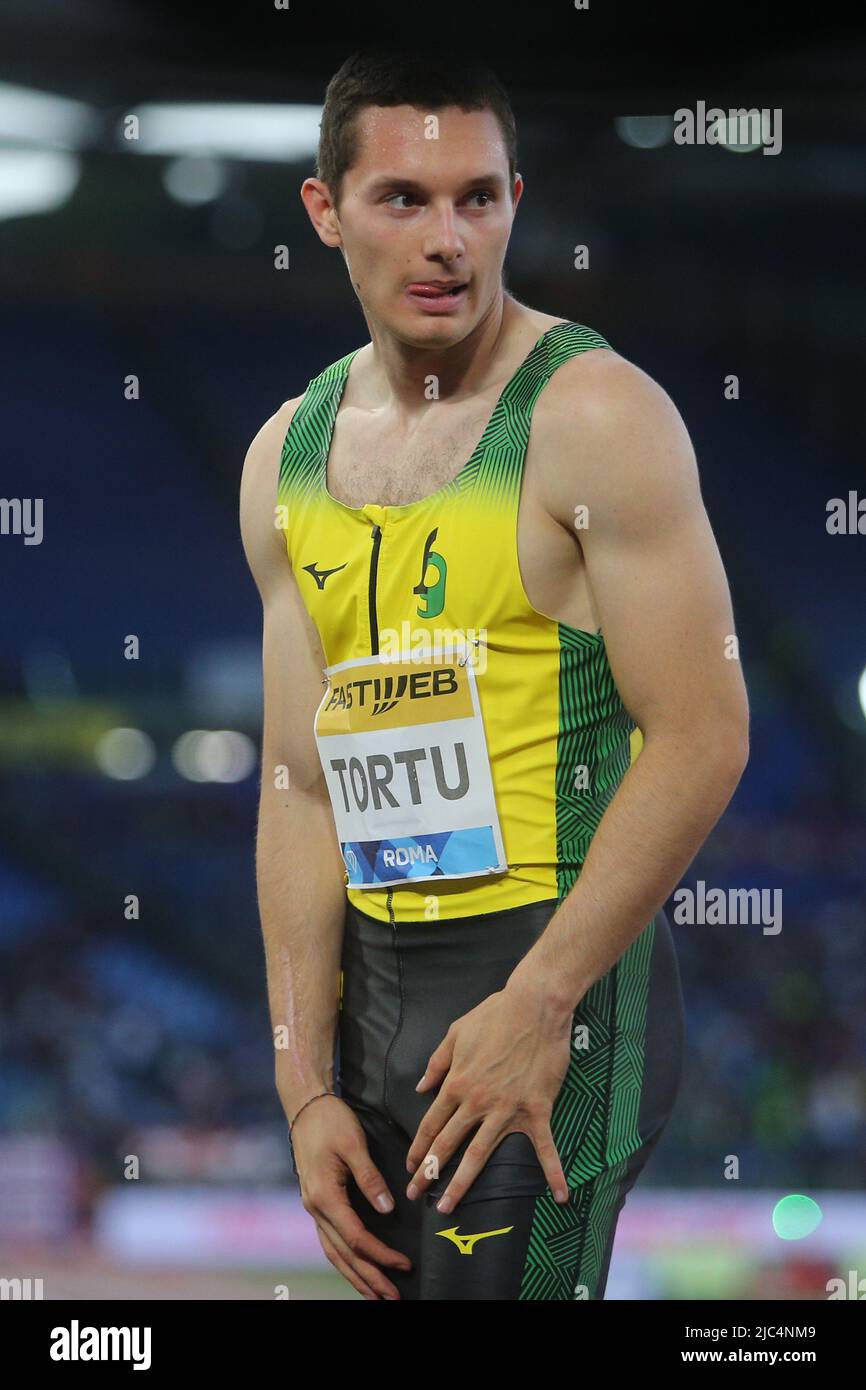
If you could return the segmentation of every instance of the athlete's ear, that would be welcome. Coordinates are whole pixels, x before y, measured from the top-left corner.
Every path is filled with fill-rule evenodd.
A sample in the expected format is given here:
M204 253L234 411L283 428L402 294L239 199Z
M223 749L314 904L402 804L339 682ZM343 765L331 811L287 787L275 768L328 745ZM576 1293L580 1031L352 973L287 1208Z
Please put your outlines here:
M327 184L315 178L308 178L303 183L300 192L301 199L316 231L323 243L329 246L338 246L342 244L337 213Z
M521 173L517 172L515 174L513 191L512 196L514 212L516 210L524 189L524 185Z

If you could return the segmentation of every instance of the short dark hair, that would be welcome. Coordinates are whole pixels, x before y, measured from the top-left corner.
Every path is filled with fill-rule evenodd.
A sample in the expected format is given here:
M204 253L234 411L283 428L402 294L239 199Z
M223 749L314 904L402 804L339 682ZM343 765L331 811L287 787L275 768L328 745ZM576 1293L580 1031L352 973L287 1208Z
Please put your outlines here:
M499 122L508 156L510 193L513 189L517 157L516 123L507 92L491 69L484 64L451 52L439 61L412 52L373 49L356 52L346 60L328 83L321 123L315 175L328 185L335 205L339 204L343 177L358 157L358 140L355 117L365 107L409 105L431 113L451 104L467 111L491 109Z

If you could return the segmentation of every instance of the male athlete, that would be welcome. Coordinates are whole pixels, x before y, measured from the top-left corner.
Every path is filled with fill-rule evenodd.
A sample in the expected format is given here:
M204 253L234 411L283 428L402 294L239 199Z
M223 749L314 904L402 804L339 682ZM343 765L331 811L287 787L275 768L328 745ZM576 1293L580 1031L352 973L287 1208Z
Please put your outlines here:
M343 255L371 340L324 370L264 424L248 450L241 488L242 538L263 603L264 723L257 870L279 1095L287 1117L302 1194L329 1260L367 1299L602 1299L618 1216L675 1103L684 1039L679 973L663 905L729 801L747 760L747 707L726 580L703 506L691 441L667 393L589 327L523 306L503 286L503 264L523 182L517 171L513 113L497 79L474 64L362 52L347 60L326 91L316 177L304 180L300 195L320 240Z

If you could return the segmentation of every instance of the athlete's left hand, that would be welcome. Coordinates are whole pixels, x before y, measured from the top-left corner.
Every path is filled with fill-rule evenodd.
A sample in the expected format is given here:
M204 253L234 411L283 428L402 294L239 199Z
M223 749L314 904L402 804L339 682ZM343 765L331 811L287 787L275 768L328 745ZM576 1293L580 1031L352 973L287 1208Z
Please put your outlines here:
M417 1090L441 1089L422 1120L407 1155L407 1167L414 1175L406 1191L410 1199L423 1193L472 1129L479 1127L436 1209L450 1212L466 1193L499 1142L510 1132L521 1131L530 1137L555 1200L566 1203L570 1197L549 1124L554 1103L569 1064L573 1010L552 1007L547 992L532 981L511 979L507 986L452 1023L441 1043L433 1053Z

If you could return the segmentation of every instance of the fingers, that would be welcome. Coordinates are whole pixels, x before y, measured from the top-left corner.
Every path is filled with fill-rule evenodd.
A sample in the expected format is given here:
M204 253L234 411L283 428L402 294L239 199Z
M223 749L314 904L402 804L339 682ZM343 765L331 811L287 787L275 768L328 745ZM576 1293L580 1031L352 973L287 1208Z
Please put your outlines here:
M323 1221L317 1224L319 1239L326 1256L339 1272L368 1300L399 1300L400 1296L394 1285L374 1265L354 1254L343 1244L337 1232Z
M394 1201L383 1176L370 1157L365 1143L361 1143L355 1149L343 1149L343 1157L350 1170L359 1189L377 1211L387 1213L394 1209Z
M365 1227L350 1203L344 1188L337 1188L320 1197L314 1206L312 1201L307 1209L317 1222L324 1221L341 1240L351 1254L375 1263L408 1271L411 1267L411 1261L401 1252L388 1246Z
M332 1193L325 1203L316 1209L307 1206L318 1227L327 1237L344 1264L351 1268L355 1276L350 1282L361 1292L365 1292L355 1280L360 1280L377 1298L400 1299L399 1291L379 1266L383 1265L398 1268L404 1272L411 1270L411 1262L406 1255L387 1246L366 1229L341 1189L342 1195ZM345 1269L338 1265L342 1273L346 1273Z
M401 1268L411 1268L411 1263L403 1253L388 1246L365 1227L348 1199L347 1184L350 1175L372 1205L381 1213L393 1210L394 1202L383 1176L372 1160L361 1127L357 1124L357 1133L344 1139L334 1157L334 1166L321 1167L316 1180L302 1185L302 1199L304 1207L317 1222L323 1219L335 1230L348 1248L362 1257L383 1264Z
M416 1091L425 1091L433 1088L441 1083L450 1068L454 1044L454 1037L452 1033L453 1023L443 1040L431 1055L424 1073L421 1079L416 1086Z
M378 1301L377 1296L361 1276L339 1252L323 1226L317 1225L317 1232L324 1252L329 1260L351 1285L369 1300Z
M443 1131L458 1109L459 1101L451 1096L450 1092L442 1090L430 1106L420 1124L407 1153L406 1167L409 1172L415 1174L415 1184L423 1182L425 1187L432 1178L423 1179L421 1174L415 1171L422 1160L429 1155L434 1142L438 1140ZM436 1155L440 1165L446 1161L470 1127L467 1122L458 1139L447 1152L442 1144L436 1142Z
M553 1196L558 1203L565 1204L570 1200L569 1190L549 1124L550 1107L534 1110L528 1124L514 1125L512 1116L501 1112L488 1114L465 1151L460 1163L443 1196L436 1204L436 1209L444 1214L451 1212L469 1190L495 1149L508 1132L524 1132L530 1138ZM465 1107L455 1114L434 1141L437 1172L457 1148L478 1118L465 1119ZM423 1169L414 1175L406 1195L415 1198L429 1186L436 1176L424 1176Z
M310 1151L305 1155L311 1162L299 1165L302 1205L315 1221L325 1253L337 1269L365 1297L399 1299L399 1291L379 1266L391 1267L406 1273L412 1269L412 1261L401 1251L390 1247L367 1229L349 1199L347 1188L350 1177L378 1212L394 1210L394 1202L383 1176L371 1158L362 1126L349 1107L340 1105L344 1125L326 1136L313 1134Z
M567 1203L571 1198L554 1140L548 1123L544 1121L535 1123L527 1132L532 1142L555 1200L560 1203Z
M436 1209L444 1214L451 1211L470 1188L504 1134L504 1116L491 1115L487 1117L468 1146L459 1165L444 1194L436 1204ZM438 1151L454 1122L446 1127L436 1145ZM449 1154L459 1145L459 1140L450 1144ZM417 1176L412 1183L418 1187L420 1180ZM463 1126L464 1133L471 1126Z

